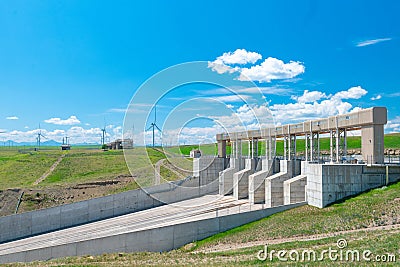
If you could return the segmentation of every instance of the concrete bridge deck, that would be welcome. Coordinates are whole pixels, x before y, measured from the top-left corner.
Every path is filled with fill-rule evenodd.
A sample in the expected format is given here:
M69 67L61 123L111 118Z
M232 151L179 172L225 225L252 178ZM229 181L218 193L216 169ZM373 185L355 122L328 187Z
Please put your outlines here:
M197 221L252 210L262 209L264 205L249 205L247 200L236 200L231 197L215 195L207 195L202 197L188 200L177 203L173 205L162 206L113 218L43 234L11 242L0 244L0 263L15 261L29 261L37 259L44 260L52 258L67 256L82 255L88 254L88 250L84 249L80 250L77 244L92 240L107 240L102 243L109 243L109 237L120 237L124 234L138 232L174 225L185 222ZM89 249L90 254L99 254L111 251L108 250L104 251L96 245L92 250ZM64 254L57 255L52 252L52 248L63 248ZM146 250L157 251L157 244L152 248L147 247L152 245L147 243ZM111 244L107 244L113 251L121 251L119 247L115 247ZM35 252L33 257L29 252ZM72 244L76 245L72 247L67 246ZM141 251L134 249L131 251ZM161 237L164 234L160 232ZM140 239L135 241L139 243ZM68 251L73 248L74 251Z

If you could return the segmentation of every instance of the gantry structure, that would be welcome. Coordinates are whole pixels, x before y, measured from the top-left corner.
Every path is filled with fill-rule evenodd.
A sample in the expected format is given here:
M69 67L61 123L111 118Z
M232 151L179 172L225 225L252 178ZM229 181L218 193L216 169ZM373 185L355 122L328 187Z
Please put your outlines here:
M247 157L252 158L258 157L258 146L260 140L264 140L266 149L266 159L272 159L275 154L276 140L279 139L283 140L284 147L283 156L284 160L295 160L297 154L296 139L303 138L305 146L305 160L312 162L319 162L320 158L320 139L321 135L329 135L330 141L330 162L335 163L341 163L347 155L347 137L349 131L361 131L361 153L364 161L371 164L380 164L384 163L384 126L387 122L387 109L384 107L373 107L346 114L321 119L305 121L300 123L283 125L271 128L263 128L256 130L228 133L217 134L216 138L218 145L218 157L226 157L226 146L229 141L231 145L231 158L238 158L242 157L242 142L248 142L248 153Z

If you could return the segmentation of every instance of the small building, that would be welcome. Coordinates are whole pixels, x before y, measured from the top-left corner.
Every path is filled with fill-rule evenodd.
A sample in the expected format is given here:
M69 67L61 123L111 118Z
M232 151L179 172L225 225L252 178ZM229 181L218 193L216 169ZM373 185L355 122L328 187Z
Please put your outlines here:
M64 137L62 143L61 148L63 151L66 150L70 150L71 148L71 146L68 141L69 137Z
M190 158L200 158L201 156L201 151L198 149L194 149L190 151Z
M112 150L116 150L133 148L133 140L131 139L118 139L114 141L107 144L107 148Z
M61 149L64 150L70 150L71 149L71 145L67 144L63 144L62 146L61 144Z
M122 142L122 148L125 149L129 149L133 148L133 139L123 139Z

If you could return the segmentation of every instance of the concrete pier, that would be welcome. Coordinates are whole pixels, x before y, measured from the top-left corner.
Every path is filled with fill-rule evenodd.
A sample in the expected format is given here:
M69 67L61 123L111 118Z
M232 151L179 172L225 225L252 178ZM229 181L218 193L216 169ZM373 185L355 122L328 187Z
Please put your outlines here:
M253 158L249 158L251 159L245 159L245 168L242 170L235 173L234 172L233 179L233 197L236 199L248 198L249 179L249 176L254 173L257 169L257 160Z
M274 172L275 174L274 165L274 160L261 159L262 169L259 171L254 173L249 176L249 204L263 203L265 200L265 179L269 176L271 176Z
M243 169L244 165L244 159L231 158L230 161L229 168L228 168L224 170L219 173L219 194L224 195L228 195L233 193L233 183L234 185L233 178L234 174Z
M300 161L296 160L280 160L280 172L270 176L265 179L265 203L267 207L272 207L282 205L284 204L284 182L287 180L292 178L300 173Z

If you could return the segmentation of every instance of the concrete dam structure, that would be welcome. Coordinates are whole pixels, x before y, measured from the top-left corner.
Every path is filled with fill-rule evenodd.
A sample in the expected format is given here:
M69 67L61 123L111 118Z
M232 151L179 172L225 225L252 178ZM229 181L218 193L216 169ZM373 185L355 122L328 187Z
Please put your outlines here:
M311 121L252 131L218 134L216 138L218 145L218 157L203 156L193 159L193 176L186 179L122 193L42 210L7 216L0 218L0 263L46 260L68 256L91 255L114 252L167 251L276 213L307 204L322 208L334 202L355 194L400 180L400 165L385 164L384 147L384 126L387 121L387 110L381 106L352 113ZM347 156L347 137L349 131L361 131L361 157L358 161ZM323 156L320 147L320 136L329 136L330 145L329 155ZM276 142L283 139L283 156L275 157ZM304 154L299 155L297 145L299 139L304 139ZM265 146L265 153L259 154L261 144ZM167 199L171 205L166 205L159 199ZM227 155L227 146L231 146L231 153ZM244 152L244 141L249 144Z
M267 207L271 207L304 201L311 205L322 208L329 204L349 196L396 181L400 179L400 169L398 165L385 164L384 151L384 126L387 122L387 110L383 107L375 107L355 112L322 119L258 130L221 134L217 135L219 161L224 162L228 160L227 168L220 169L219 176L219 195L231 195L236 199L248 199L250 203L264 203ZM361 144L362 160L349 159L347 153L347 140L348 132L357 130L361 132ZM320 149L320 135L328 135L330 142L330 152L327 158L322 157ZM274 157L277 138L283 140L283 158ZM304 156L299 156L296 145L299 138L304 139ZM258 155L260 139L264 142L266 154ZM248 142L248 150L247 155L243 155L242 142ZM231 154L227 156L226 149L228 143L231 147Z

